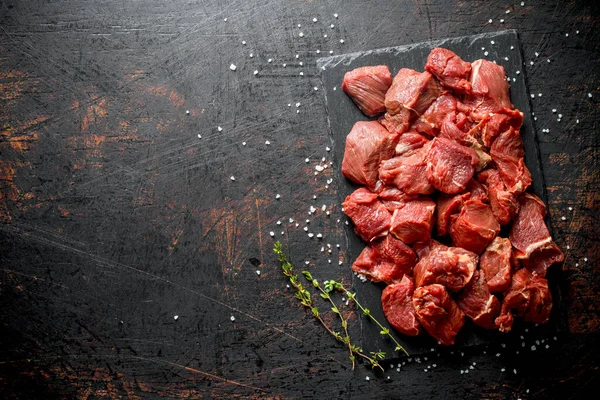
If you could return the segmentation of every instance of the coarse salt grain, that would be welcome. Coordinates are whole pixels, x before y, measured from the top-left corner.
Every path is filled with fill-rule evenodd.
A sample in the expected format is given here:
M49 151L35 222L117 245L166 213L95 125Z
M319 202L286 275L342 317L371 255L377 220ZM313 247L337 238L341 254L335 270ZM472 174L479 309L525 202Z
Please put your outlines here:
M273 61L272 58L270 58L266 61L269 63L271 63Z
M265 145L270 145L271 144L270 141L266 140L268 141L265 141Z
M235 317L232 315L230 318L230 319L233 323L235 321ZM289 285L288 286L289 288Z
M344 43L344 39L340 39L340 41L339 42L343 44Z
M338 14L336 13L333 14L334 18L338 19L336 18L338 18Z
M202 138L201 134L198 134L197 136L198 138Z
M252 73L255 75L256 75L260 72L257 70L256 70Z
M218 126L217 129L220 133L223 129L221 126Z
M235 65L232 63L229 68L231 69L229 70L235 71L237 69L236 65Z
M317 18L313 18L312 20L314 24L315 23L318 21Z
M233 176L231 176L230 179L231 181L235 181L235 177Z
M313 89L316 91L318 90L318 87L315 86Z
M491 19L489 19L488 22L489 23L491 24L493 20Z
M589 93L587 94L588 98L592 98L592 93Z
M259 275L261 274L261 271L260 270L256 270L256 274Z
M300 37L303 37L304 35L303 31L302 33L301 31L299 34Z
M271 237L274 237L275 235L276 234L272 231L269 233Z
M245 146L246 146L246 142L242 142L242 145Z
M494 42L496 41L492 40L489 42L493 45L496 43Z

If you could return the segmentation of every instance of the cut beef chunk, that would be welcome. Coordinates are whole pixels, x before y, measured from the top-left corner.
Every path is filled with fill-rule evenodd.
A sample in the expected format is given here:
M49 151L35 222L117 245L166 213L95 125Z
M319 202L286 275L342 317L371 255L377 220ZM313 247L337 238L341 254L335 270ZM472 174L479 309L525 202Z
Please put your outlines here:
M460 209L462 208L464 202L469 199L471 193L463 193L465 194L449 195L439 195L437 202L437 215L436 222L438 236L446 235L449 231L451 219L451 216L460 213Z
M430 335L444 345L454 345L457 334L464 324L464 314L452 299L444 286L438 284L434 284L418 288L414 292L412 301L418 319L421 324Z
M385 95L392 83L392 77L388 67L383 64L378 66L369 66L358 68L346 73L342 85L342 89L348 94L363 113L369 117L373 117L385 111Z
M504 238L496 237L492 243L488 246L480 258L480 268L486 279L490 292L503 292L508 289L511 282L512 269L516 269L517 263L512 253L512 249L510 239Z
M467 129L466 116L461 113L455 114L451 113L446 115L446 116L442 122L439 137L449 139L469 148L475 152L477 156L475 168L478 171L483 169L491 161L491 157L485 151L475 135L479 132L475 129Z
M432 230L435 208L435 203L427 197L423 197L412 201L406 202L405 206L394 211L391 221L390 233L399 239L408 244L416 242L423 242L430 239Z
M522 125L524 117L523 113L518 110L504 109L500 111L489 115L483 122L481 127L480 136L483 143L487 148L491 147L494 141L500 133L506 131L511 127L518 131Z
M426 145L430 141L419 133L414 131L410 131L403 134L399 137L395 150L395 156L400 156L402 155L407 156L412 154L416 150Z
M520 259L524 266L534 273L540 276L545 276L546 271L549 266L555 263L563 261L564 255L552 240L544 219L546 212L545 206L541 200L533 194L525 193L518 198L520 209L514 222L509 235L512 244L515 250L516 259Z
M411 111L407 109L401 109L398 113L393 115L387 112L381 117L379 119L380 124L384 126L390 133L399 135L404 133L409 130L411 118L412 118Z
M402 68L394 78L392 85L386 94L385 99L385 105L389 114L395 115L406 109L410 110L413 114L413 119L423 114L435 99L440 96L442 91L440 86L436 79L428 72L420 73L411 69Z
M489 329L497 328L494 322L501 309L501 304L497 297L491 294L485 279L484 275L481 271L477 270L470 281L460 293L456 301L458 306L464 313L467 317L471 318L476 325Z
M444 245L433 239L431 239L425 242L418 242L413 245L413 249L417 254L419 259L422 259L426 257L434 250L438 248L447 249L448 247Z
M450 235L455 246L462 247L477 254L479 254L489 245L500 230L500 225L493 215L492 211L490 206L478 200L468 200L464 204L460 214L452 224L450 230Z
M365 188L359 188L346 198L343 204L345 214L352 220L356 234L366 242L370 242L378 237L387 235L389 231L391 215L382 203L378 199L376 194L371 192Z
M384 184L394 186L409 194L431 194L435 189L429 182L426 175L426 169L427 165L425 157L429 148L429 143L423 147L414 151L411 155L395 157L381 163L379 171L379 177Z
M389 285L383 290L381 299L384 313L387 320L395 329L404 334L410 336L416 336L420 333L421 329L420 325L417 319L414 307L412 301L414 290L414 284L411 278L405 275L400 282Z
M519 209L519 205L515 196L507 190L497 170L490 169L483 171L478 177L486 183L491 207L494 215L500 224L503 225L508 224L516 215Z
M474 200L478 200L487 204L490 200L488 194L486 187L474 179L471 179L467 185L466 190L470 195L469 199Z
M515 194L519 194L525 191L530 185L532 181L531 175L524 161L524 152L522 139L519 133L511 127L506 131L501 133L493 143L490 152L492 158L496 164L501 177L508 191Z
M461 289L470 281L477 266L478 260L478 256L472 252L456 247L448 247L435 242L431 248L420 252L420 258L414 269L415 284L419 287L435 283L443 285L450 290L455 292Z
M445 117L449 114L455 114L457 107L457 101L455 97L450 94L446 93L436 99L423 114L415 121L414 126L417 131L425 134L431 137L433 136L437 136L440 130Z
M501 332L508 332L511 330L514 320L513 314L519 316L525 316L526 321L538 323L546 323L550 316L552 304L552 300L546 279L531 274L526 268L517 271L513 276L509 290L505 294L500 315L495 322Z
M347 136L344 157L342 163L342 175L356 183L363 184L372 188L376 185L378 178L378 171L381 161L391 158L393 156L398 136L391 134L376 121L360 121L355 123L351 131Z
M390 235L384 237L373 241L366 246L355 261L352 266L353 271L366 276L373 282L378 282L383 281L389 283L400 281L405 274L411 275L416 262L416 255L414 251L400 240L395 238Z
M471 72L471 64L462 60L462 59L450 50L442 48L434 48L429 55L425 66L425 70L430 72L436 76L443 86L447 87L459 93L470 93L471 89L471 83L469 79Z
M427 166L426 170L427 178L434 187L444 193L455 194L464 190L467 184L473 176L475 171L473 166L476 164L477 156L474 151L459 144L451 140L443 138L434 138L427 154Z
M504 109L513 109L509 94L509 86L507 82L505 72L503 67L495 63L481 59L472 63L472 72L470 78L471 86L472 84L471 94L465 102L468 106L472 107L471 115L478 121L484 118L490 113L498 112Z
M377 194L380 200L388 210L391 214L397 209L404 207L406 202L414 200L418 198L418 195L410 195L403 192L395 187L385 187Z

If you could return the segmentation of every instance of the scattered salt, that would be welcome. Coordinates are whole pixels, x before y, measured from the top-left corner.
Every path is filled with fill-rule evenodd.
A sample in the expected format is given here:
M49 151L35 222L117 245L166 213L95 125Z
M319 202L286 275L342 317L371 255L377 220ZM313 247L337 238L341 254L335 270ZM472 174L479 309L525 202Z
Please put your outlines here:
M301 31L299 34L300 37L303 37L304 35L303 31L302 33Z
M177 315L176 315L174 316L174 320L176 320L180 317Z
M235 66L237 65L231 64L229 68L230 68L230 70L234 71L238 68Z
M267 61L269 63L271 63L273 61L270 57Z
M233 176L231 176L230 179L231 181L235 181L235 177Z
M256 274L259 275L261 274L261 271L260 270L256 270Z
M492 19L489 19L488 22L489 23L491 24L492 23Z
M317 18L313 18L312 20L314 24L315 23L318 21Z
M255 75L256 75L260 72L257 70L256 70L252 73Z
M230 318L230 319L233 323L235 321L235 317L232 315ZM289 287L289 285L286 286Z

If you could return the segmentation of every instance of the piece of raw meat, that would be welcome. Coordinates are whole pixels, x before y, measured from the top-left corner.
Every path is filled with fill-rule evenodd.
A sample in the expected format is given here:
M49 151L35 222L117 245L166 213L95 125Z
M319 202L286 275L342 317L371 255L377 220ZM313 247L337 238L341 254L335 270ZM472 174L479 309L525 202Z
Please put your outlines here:
M360 121L355 123L349 134L347 135L344 156L342 163L342 175L356 183L365 185L372 188L376 185L378 178L378 172L381 161L391 158L394 153L398 135L391 134L380 124L375 121Z
M518 131L522 125L524 117L523 113L516 109L514 110L504 109L502 110L488 115L482 122L479 136L486 147L490 148L499 134L507 130L511 127Z
M473 176L475 171L474 167L479 159L474 151L451 140L444 138L434 138L432 142L426 157L427 161L427 166L426 170L427 178L434 187L444 193L451 194L455 194L464 190L466 186Z
M494 113L506 109L513 109L509 94L509 86L507 82L505 72L503 67L495 63L482 59L474 61L471 65L472 69L470 78L471 86L471 93L464 103L472 108L471 115L474 119L479 120L483 119L490 113Z
M433 102L423 114L413 124L415 130L423 133L429 136L429 137L438 136L443 121L448 114L455 114L457 107L457 100L451 93L444 93Z
M442 85L462 94L470 93L471 89L471 83L469 80L471 73L471 64L463 60L453 52L444 48L433 48L429 55L425 66L425 70L430 72L437 77Z
M414 291L414 284L409 276L405 275L400 282L391 284L384 288L381 299L384 314L389 323L397 330L402 333L409 336L416 336L420 333L421 329L419 322L418 322L412 300Z
M486 279L490 292L496 293L503 292L509 288L511 282L512 270L517 268L517 263L512 253L512 248L510 240L506 238L496 237L493 242L489 245L481 256L479 266Z
M495 322L501 332L509 332L514 322L514 315L520 316L524 316L526 321L528 321L542 324L547 322L550 316L552 305L552 300L546 279L533 275L525 268L517 271L513 276L509 290L505 294L502 304L501 313Z
M489 245L500 230L500 226L493 214L490 206L478 200L467 200L464 204L459 215L452 224L450 230L450 235L455 246L462 247L479 255Z
M483 273L479 270L474 272L472 279L469 282L459 294L456 300L457 305L467 317L471 318L476 325L489 329L496 329L495 320L499 313L501 308L501 304L497 297L491 294L487 283Z
M511 126L510 128L500 134L493 143L490 150L490 154L496 165L503 181L508 191L515 194L523 193L530 185L532 181L531 175L524 161L524 151L522 139L518 131L515 131Z
M465 287L471 279L478 263L478 256L470 251L457 247L450 247L437 243L430 243L426 249L419 252L419 261L414 268L414 272L415 284L419 287L436 283L444 286L451 291L456 292Z
M419 133L415 131L410 131L402 134L399 138L395 148L395 156L407 156L412 154L416 150L426 145L430 141Z
M464 324L464 314L452 299L443 285L436 284L426 286L417 288L414 293L412 300L417 318L421 324L430 335L444 345L454 345L457 334Z
M446 235L449 231L451 219L451 216L460 213L460 209L462 208L464 202L469 199L471 193L466 193L462 194L450 195L444 194L440 195L437 200L436 220L437 232L439 236Z
M420 73L411 69L402 68L394 78L391 86L385 96L385 105L387 110L390 115L395 115L406 109L410 110L413 115L411 119L416 118L425 112L434 100L441 95L442 91L441 87L438 82L431 73L427 72Z
M488 169L479 174L479 179L485 182L488 191L489 201L494 215L500 224L503 225L507 224L517 215L519 208L519 204L516 197L511 192L507 190L497 170L493 169Z
M377 238L388 234L390 226L391 215L384 205L378 199L377 194L371 192L365 188L359 188L346 198L343 204L345 214L351 219L354 224L354 229L357 235L367 243Z
M416 262L416 254L411 248L401 241L390 235L386 235L385 237L374 240L367 245L352 265L352 270L367 277L374 282L378 282L382 281L389 283L400 281L405 274L411 275Z
M434 220L434 215L436 204L429 197L422 197L408 202L401 208L395 210L392 215L391 222L390 233L407 244L411 244L417 242L424 242L430 239Z
M509 234L510 239L515 251L516 258L520 260L525 267L535 274L544 277L548 267L555 263L563 261L564 255L552 240L544 219L546 212L545 204L536 196L529 193L525 193L519 197L518 201L520 206L520 209L515 219Z
M385 111L385 95L392 83L392 77L388 67L384 65L370 66L357 68L345 74L342 84L342 88L351 98L363 113L369 117L373 117Z
M381 163L379 171L379 178L385 185L394 186L409 194L431 194L435 190L427 178L426 171L427 166L426 155L430 145L428 142L425 146L416 150L411 155L394 157Z
M391 214L397 209L404 207L405 203L416 199L420 196L418 195L410 195L403 192L399 189L395 187L385 187L377 194L380 200L388 210Z
M489 198L486 187L474 179L471 179L467 185L465 192L469 192L469 200L478 200L484 203L489 203Z
M448 113L441 124L441 127L438 138L447 138L473 150L476 154L477 158L474 170L479 171L486 167L492 160L489 154L485 152L476 135L479 132L475 129L468 129L467 118L463 113Z
M382 126L383 126L391 133L400 135L408 131L411 125L412 113L409 109L402 109L397 113L393 115L387 112L382 116L378 120Z

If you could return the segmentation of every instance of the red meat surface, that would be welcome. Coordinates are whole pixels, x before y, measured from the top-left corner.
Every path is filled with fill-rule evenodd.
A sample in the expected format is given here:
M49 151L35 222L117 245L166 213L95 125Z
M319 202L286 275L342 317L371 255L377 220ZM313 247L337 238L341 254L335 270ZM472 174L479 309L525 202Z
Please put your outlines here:
M456 336L464 324L464 314L452 299L443 285L436 284L426 286L417 288L414 293L412 301L416 314L417 318L426 331L434 338L444 345L451 345L455 343Z
M401 135L399 138L395 148L395 156L400 156L402 155L407 156L412 154L416 150L426 145L430 141L419 133L415 131L410 131Z
M486 153L476 136L478 130L468 129L466 122L466 117L463 113L453 114L451 113L446 115L446 116L442 122L439 134L439 138L444 138L452 140L474 151L477 157L476 159L475 170L477 171L481 170L490 163L491 159L490 155Z
M465 192L469 192L469 199L474 200L478 200L484 203L489 203L489 198L488 193L486 187L484 186L475 179L471 179L467 185Z
M471 193L463 193L465 194L449 195L440 195L437 200L436 224L437 228L437 234L440 236L446 235L449 231L451 219L451 216L460 213L460 209L462 208L464 202L469 199Z
M500 133L506 131L511 127L518 131L522 125L524 117L523 113L518 110L503 109L503 110L492 114L487 117L482 125L480 136L483 143L487 148L491 147L494 141Z
M453 114L456 112L457 104L456 98L450 93L444 93L433 102L428 108L414 123L414 129L419 132L421 132L431 137L433 136L437 136L441 128L443 122L447 114Z
M394 157L381 163L379 171L379 178L385 185L394 186L409 194L431 194L435 190L427 178L426 173L427 164L426 157L429 147L427 143L424 147L416 150L411 155Z
M342 88L351 98L362 112L369 117L373 117L385 111L385 95L392 83L392 77L388 67L384 65L368 66L355 69L345 74L342 84Z
M476 325L489 329L496 329L495 320L499 313L501 308L501 304L497 297L491 294L483 272L479 270L474 272L472 279L469 282L459 294L456 301L458 306L467 317L471 318Z
M371 192L365 188L359 188L346 198L343 204L345 214L352 220L356 234L365 241L369 242L377 238L388 234L390 226L391 215L378 198L377 194Z
M381 161L391 158L393 156L398 136L390 133L376 121L360 121L355 123L349 134L347 135L344 156L342 163L342 175L356 183L365 185L372 188L376 185L378 178L378 172Z
M509 332L512 328L514 321L514 315L520 316L524 316L526 321L543 324L547 322L550 316L552 305L552 298L548 286L547 280L533 274L524 268L517 271L513 276L509 290L505 294L502 304L501 313L495 322L501 332Z
M407 132L410 128L412 116L412 112L408 109L403 109L392 115L391 113L387 112L381 117L379 119L380 124L386 128L390 133L397 134L401 134Z
M385 105L387 110L390 115L395 115L406 109L410 110L413 115L412 120L424 113L431 104L442 92L441 86L431 73L427 72L418 72L411 69L402 68L394 78L391 86L385 96Z
M482 59L474 61L471 65L472 69L470 78L471 86L471 93L464 103L472 107L471 114L475 119L480 120L484 118L490 113L494 113L506 109L513 109L509 94L509 86L507 82L505 72L503 67L495 63Z
M399 239L408 244L416 242L424 242L430 239L434 220L435 202L427 197L422 197L415 200L406 202L405 206L394 211L392 215L391 222L390 233Z
M437 243L432 243L430 248L421 251L419 255L419 261L414 268L415 284L419 287L436 283L444 286L451 291L456 292L463 288L470 281L477 266L478 260L478 256L472 252L456 247L450 247Z
M486 183L491 207L493 214L501 225L508 224L517 215L519 208L519 204L516 197L511 192L507 190L497 170L493 169L489 169L484 171L478 176Z
M399 189L395 187L385 187L377 194L380 200L388 210L391 213L397 209L405 206L406 202L414 200L418 198L418 195L410 195L403 192Z
M416 313L412 301L414 290L414 284L411 278L405 275L399 283L394 283L387 286L383 290L381 298L384 314L389 323L397 330L402 333L409 336L416 336L420 333L421 329L420 325L416 317Z
M426 174L429 181L434 187L444 193L451 194L455 194L463 191L468 183L474 175L477 156L474 151L451 140L443 138L434 138L426 156L427 162Z
M544 219L546 212L545 204L536 196L532 194L526 193L519 197L518 201L520 206L519 212L512 226L509 237L515 250L516 258L520 260L525 267L535 274L544 277L548 267L555 263L563 261L564 255L552 240Z
M433 48L429 55L424 69L435 75L442 85L451 89L459 93L470 93L471 89L471 83L469 80L471 73L471 64L464 61L452 51L442 48Z
M389 283L400 281L405 274L411 275L416 262L416 254L411 248L401 241L390 235L386 235L385 237L374 240L367 245L352 265L352 270L365 276L374 282L378 282L382 281Z
M532 181L531 175L524 161L524 152L522 139L519 133L511 127L499 135L493 143L489 153L496 164L501 178L509 192L516 194L523 193L530 185Z
M489 245L500 230L500 226L493 214L490 206L478 200L467 200L463 206L459 215L452 224L450 230L450 235L455 246L462 247L477 254L479 254Z
M496 237L492 243L488 246L480 258L480 269L484 275L488 285L490 292L503 292L509 288L511 282L512 272L517 267L517 263L512 253L512 248L510 240L506 238Z

